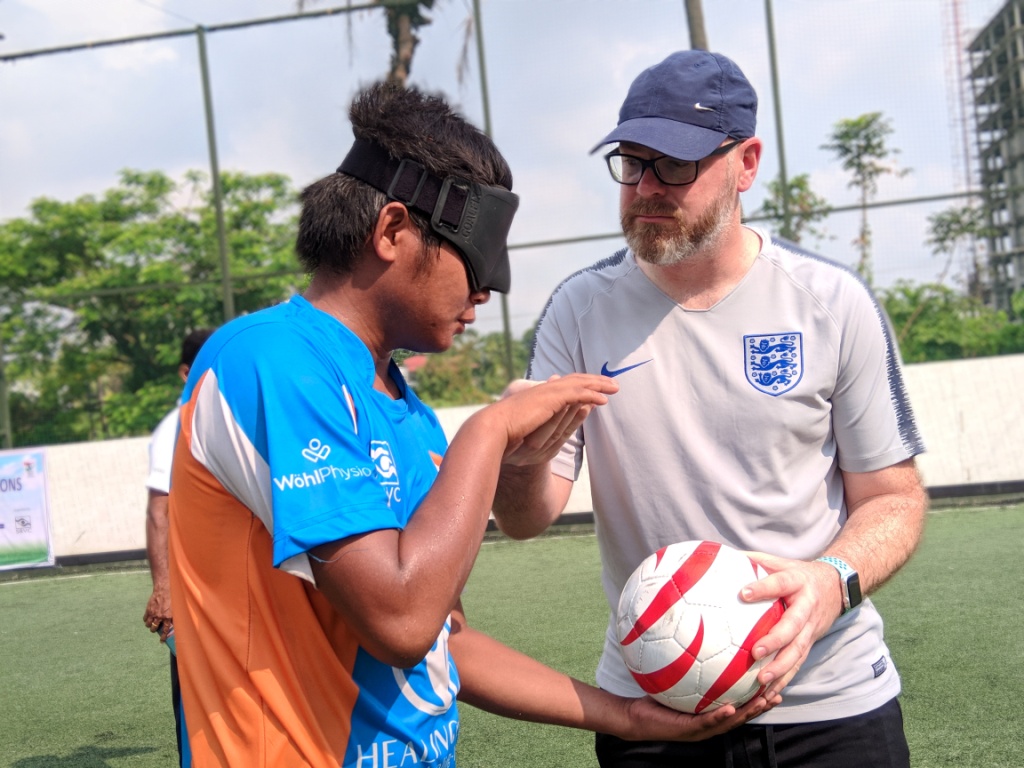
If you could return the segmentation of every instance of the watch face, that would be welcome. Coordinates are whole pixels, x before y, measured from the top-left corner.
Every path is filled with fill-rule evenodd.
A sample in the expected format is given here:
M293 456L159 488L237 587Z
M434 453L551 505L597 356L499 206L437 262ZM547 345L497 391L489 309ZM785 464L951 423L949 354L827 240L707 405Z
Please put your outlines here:
M848 576L846 581L848 596L849 594L849 604L848 608L853 608L862 603L862 594L859 582L859 574L853 573Z

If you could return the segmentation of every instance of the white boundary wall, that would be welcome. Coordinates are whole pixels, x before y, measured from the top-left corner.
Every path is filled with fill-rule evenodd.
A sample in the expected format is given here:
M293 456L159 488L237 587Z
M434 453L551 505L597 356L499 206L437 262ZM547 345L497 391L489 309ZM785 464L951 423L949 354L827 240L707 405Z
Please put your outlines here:
M904 368L906 383L928 451L918 459L925 484L930 487L1024 480L1024 436L1020 382L1024 381L1024 354L971 360L911 365ZM46 451L52 535L55 556L62 557L143 550L145 546L146 477L148 466L148 437L47 447ZM477 407L440 409L437 413L449 438ZM566 512L589 512L591 508L588 478L584 476L575 486Z

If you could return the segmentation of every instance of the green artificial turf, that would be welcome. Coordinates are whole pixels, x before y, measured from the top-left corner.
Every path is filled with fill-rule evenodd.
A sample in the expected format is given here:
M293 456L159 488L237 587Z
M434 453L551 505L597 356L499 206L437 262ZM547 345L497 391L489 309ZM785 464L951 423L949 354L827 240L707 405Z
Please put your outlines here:
M150 589L149 571L138 567L133 571L92 571L73 578L38 578L0 583L0 743L0 765L16 768L104 768L108 766L173 766L176 762L167 652L141 622Z
M143 564L39 570L0 573L0 768L162 768L176 764L166 651L140 623L151 582ZM1024 698L1023 612L1024 576L1018 554L1024 535L1024 507L942 509L930 515L923 544L909 565L873 598L885 617L887 642L905 683L902 699L914 768L1018 768L1024 764L1024 730L1017 725L1016 704ZM546 537L521 544L493 538L484 543L463 600L471 623L512 646L591 683L606 624L606 606L599 584L599 559L595 538L585 535ZM514 722L463 706L459 768L581 768L594 766L591 734L553 727Z
M872 597L885 619L887 644L903 680L902 703L914 768L1021 768L1024 764L1024 732L1012 707L1024 698L1024 570L1019 564L1024 532L1024 506L941 509L929 515L923 542L908 565ZM472 624L517 648L591 684L607 618L605 601L599 586L599 564L595 539L577 538L498 544L483 550L463 600ZM536 768L578 768L595 766L590 735L553 727L510 723L465 706L460 751L461 768L497 768L520 765Z
M902 702L914 768L1019 768L1024 765L1024 728L1020 728L1017 706L1024 698L1024 570L1020 563L1021 544L1024 540L1024 507L942 510L930 514L922 545L907 566L873 597L886 623L886 639L903 680Z
M462 599L469 623L516 649L592 685L596 663L602 650L607 620L607 604L599 582L600 564L595 537L546 537L526 542L503 542L484 545ZM462 726L458 751L459 768L500 768L516 766L569 768L573 766L595 766L592 734L564 728L511 721L466 706L461 709Z

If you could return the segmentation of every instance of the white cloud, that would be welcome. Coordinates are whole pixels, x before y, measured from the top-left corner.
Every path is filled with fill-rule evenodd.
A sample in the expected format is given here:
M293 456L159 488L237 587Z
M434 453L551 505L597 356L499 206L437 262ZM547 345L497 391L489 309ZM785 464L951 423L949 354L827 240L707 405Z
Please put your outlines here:
M523 206L512 231L512 242L593 235L616 230L617 193L600 159L586 153L614 125L621 101L634 75L689 42L683 3L676 0L489 0L482 7L493 135L512 165ZM42 194L66 199L111 186L124 166L178 172L208 165L195 39L186 37L0 64L0 219L21 215L30 200ZM836 120L880 109L892 120L902 163L915 171L904 179L885 179L878 198L952 192L955 139L945 87L946 57L939 0L789 0L773 3L789 175L810 172L813 188L835 205L857 201L838 162L820 147ZM352 139L345 115L350 97L359 85L383 75L391 51L380 12L366 12L207 34L221 166L235 171L286 173L299 186L334 169ZM294 0L1 0L2 53L292 13ZM778 167L770 71L762 4L706 1L705 20L712 47L736 58L760 92L760 132L766 143L760 179L743 204L755 210ZM411 80L431 90L442 90L479 125L483 116L475 46L469 46L469 77L460 85L456 78L468 2L436 3L432 25L422 28ZM514 326L529 324L561 277L615 250L617 242L599 241L577 245L513 251L515 291L509 300ZM907 275L928 274L936 265L922 241L928 206L907 206L871 214L880 266ZM825 225L836 237L823 246L838 259L853 261L857 214L836 214ZM963 0L968 23L978 27L1003 0ZM477 324L500 323L500 303L495 296ZM341 4L322 0L312 10Z
M136 74L143 70L163 64L178 62L178 52L168 44L149 42L104 49L101 58L104 67L109 70L129 70Z

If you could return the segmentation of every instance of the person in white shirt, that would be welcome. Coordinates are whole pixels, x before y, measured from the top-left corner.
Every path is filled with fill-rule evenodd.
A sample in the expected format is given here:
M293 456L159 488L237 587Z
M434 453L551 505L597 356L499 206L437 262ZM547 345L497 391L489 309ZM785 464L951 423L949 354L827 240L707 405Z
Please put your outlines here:
M182 755L182 714L176 654L173 650L173 639L168 640L173 633L173 616L170 597L168 562L168 519L171 466L179 419L180 403L162 419L152 434L149 447L149 472L146 482L148 494L146 521L147 554L153 586L144 614L143 621L150 631L159 634L161 642L169 643L172 696L172 704L175 717L179 764L185 768L190 764ZM188 334L183 341L177 373L184 383L201 347L213 332L213 329L198 329Z
M905 768L910 761L898 701L901 682L884 643L881 616L864 596L878 588L909 558L920 538L927 502L913 458L924 450L903 384L898 352L884 315L867 286L849 269L772 241L766 232L742 225L739 196L755 182L763 145L755 135L757 95L737 65L721 54L692 50L673 54L636 77L621 108L618 126L593 149L615 143L604 159L620 190L620 216L628 247L565 280L554 292L540 319L527 379L541 381L582 371L614 377L620 389L608 405L594 411L548 467L503 467L493 511L500 528L515 539L537 535L562 513L586 451L605 589L612 615L596 677L600 687L621 696L644 696L618 653L614 614L624 582L644 558L669 543L705 539L748 550L773 574L750 588L744 599L784 599L789 610L754 650L755 658L779 651L758 677L770 693L782 693L782 703L748 724L698 743L631 743L600 733L596 741L600 766L622 768L659 765Z

